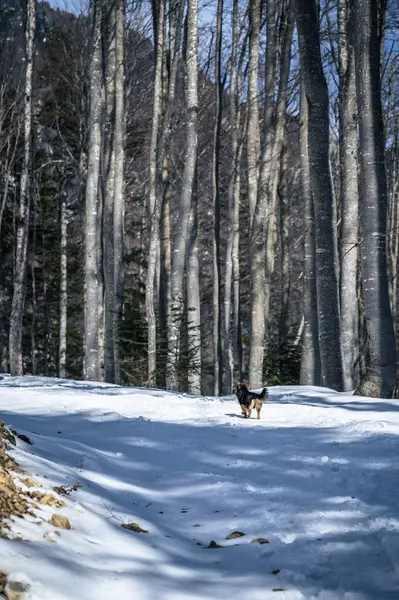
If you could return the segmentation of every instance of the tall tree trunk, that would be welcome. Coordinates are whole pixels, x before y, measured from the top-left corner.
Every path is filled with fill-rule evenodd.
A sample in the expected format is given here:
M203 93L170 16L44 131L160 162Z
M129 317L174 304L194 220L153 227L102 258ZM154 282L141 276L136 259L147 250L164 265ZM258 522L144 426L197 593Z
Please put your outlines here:
M114 253L114 202L116 161L115 152L115 129L116 123L115 106L116 98L115 94L116 72L116 0L107 0L103 5L103 21L104 27L103 40L105 71L104 83L105 103L105 120L104 124L102 168L103 188L103 213L102 234L104 289L104 378L106 382L114 383L115 379L114 346L114 276L115 272Z
M164 36L165 6L165 0L153 1L154 36L156 41L155 48L155 65L153 110L149 166L149 200L150 232L146 290L146 315L148 331L148 385L154 385L156 380L156 323L154 290L155 292L155 277L161 208L159 197L157 203L157 160L161 112L162 108L162 71L165 41Z
M280 181L278 193L279 200L281 255L281 303L279 323L279 346L283 347L288 343L289 329L289 304L291 288L290 265L290 219L291 207L288 192L287 179L288 175L287 170L287 161L288 159L286 146L284 145L281 161L282 165L280 171Z
M237 172L239 166L237 162L238 138L237 122L238 118L237 75L237 47L239 34L238 11L238 0L233 0L232 28L232 40L230 82L230 108L231 162L230 175L228 191L228 215L225 268L224 289L224 328L223 332L224 342L224 354L223 361L224 365L223 394L231 394L233 384L234 362L231 327L232 319L231 311L232 303L233 269L234 226Z
M266 298L264 309L264 321L266 329L269 322L269 315L271 291L271 282L274 269L276 248L277 218L278 186L281 178L284 150L284 142L286 131L289 75L291 62L291 52L294 24L293 0L287 0L282 9L280 18L281 58L279 73L279 86L275 114L275 125L274 138L272 146L271 169L268 185L268 195L266 225L266 271L265 276Z
M168 325L167 389L178 389L178 374L180 339L180 334L182 323L184 276L189 237L189 224L197 157L197 124L198 102L198 0L188 0L187 25L186 74L185 82L186 92L186 144L182 187L179 200L178 233L172 248L171 297L170 321Z
M59 378L66 378L66 363L67 341L67 308L68 304L67 287L67 224L67 200L65 192L61 193L60 208L60 227L61 231L60 252L60 313L59 336Z
M317 313L316 265L315 230L314 206L310 179L310 170L308 148L308 107L304 82L301 73L300 112L300 155L301 177L301 191L304 204L304 267L303 290L303 303L304 321L300 376L300 385L321 385L321 369Z
M392 397L396 379L396 343L389 297L387 266L387 188L384 151L384 134L381 95L379 11L383 6L376 0L354 0L355 47L356 69L356 89L358 108L359 140L360 192L362 199L360 206L360 249L365 321L368 336L369 356L367 371L356 391L360 395L387 398Z
M353 37L353 17L351 7L351 0L339 0L338 7L339 47L339 96L340 130L339 146L340 154L340 193L341 215L340 272L340 297L342 342L344 365L344 390L353 390L358 382L358 371L356 366L358 361L359 347L359 311L357 293L358 248L359 211L357 171L357 137L356 90Z
M221 330L221 275L220 220L220 154L222 114L222 109L223 83L221 70L222 58L222 24L224 0L218 0L215 48L215 114L214 137L213 159L212 170L212 189L214 213L213 227L213 345L214 379L214 396L220 395L223 385L223 360Z
M17 225L17 241L14 280L14 286L10 321L9 342L10 371L12 375L23 375L22 330L26 289L27 253L29 229L30 207L30 178L31 156L32 110L32 83L34 50L36 26L36 0L27 0L26 27L25 39L26 43L25 52L25 65L26 63L24 102L24 152L20 186L20 201Z
M99 184L101 145L102 144L101 125L102 93L101 87L102 67L101 34L102 7L101 0L92 0L90 8L92 21L90 71L90 86L89 90L90 104L89 133L89 144L86 189L85 224L85 292L84 315L84 344L85 348L84 375L85 379L92 380L100 380L99 345L100 317L99 311L100 301L99 244Z
M260 142L259 119L259 63L260 41L260 21L261 15L260 0L249 0L249 22L250 38L248 72L248 96L247 100L248 104L247 140L248 190L250 225L251 231L258 193L258 180L259 164Z
M188 392L194 394L201 394L201 309L199 272L198 233L198 201L196 189L194 189L193 198L191 203L190 222L190 231L187 264L187 279L188 341L189 364L188 369Z
M277 104L275 103L276 73L276 5L273 1L268 4L267 20L266 87L263 145L259 177L258 194L251 235L251 333L249 375L251 385L258 387L263 385L263 367L266 325L268 321L271 279L274 268L275 255L277 192L280 175L286 120L287 92L290 67L290 59L293 29L293 17L292 4L290 0L281 12L281 56Z
M249 260L250 268L251 302L250 325L249 381L254 388L262 384L264 336L265 266L265 225L267 190L263 188L262 165L260 179L261 190L258 189L259 157L260 148L259 125L258 71L260 36L260 0L251 0L250 7L250 46L249 50L248 103L247 145L248 182L248 189L250 232L250 256ZM266 90L265 106L269 107L270 97ZM271 53L267 52L266 62L267 70ZM272 38L268 37L268 49ZM268 108L265 108L265 119L267 114ZM268 129L265 122L264 130ZM259 202L261 197L265 202ZM268 9L268 16L272 12Z
M150 243L148 263L146 297L146 308L149 331L149 363L152 369L149 373L149 384L154 380L156 364L156 329L154 305L154 284L157 256L159 248L159 228L164 196L164 163L170 131L170 126L175 96L177 72L179 62L184 10L184 0L179 0L174 35L174 52L170 59L170 66L168 92L164 116L161 124L158 113L158 129L155 155L156 159L155 170L155 203L153 207L151 221ZM160 61L162 55L160 49L164 49L164 28L160 26L161 16L164 23L164 6L158 16L157 32L160 37L157 47L156 84L154 93L157 99L153 106L159 102L159 109L162 105L162 62L158 73L158 57Z
M327 85L322 64L317 9L315 0L295 0L297 24L302 74L305 86L308 110L308 144L310 171L310 181L315 213L316 265L316 277L320 350L323 385L339 390L343 389L343 374L338 287L336 242L332 185L329 161L329 101Z
M115 383L121 384L121 363L120 330L123 314L124 280L124 176L125 154L125 27L125 0L117 0L116 13L116 62L115 85L115 131L114 135L115 153L114 204L113 232L114 246L114 297L113 320L113 338L114 346L113 351Z

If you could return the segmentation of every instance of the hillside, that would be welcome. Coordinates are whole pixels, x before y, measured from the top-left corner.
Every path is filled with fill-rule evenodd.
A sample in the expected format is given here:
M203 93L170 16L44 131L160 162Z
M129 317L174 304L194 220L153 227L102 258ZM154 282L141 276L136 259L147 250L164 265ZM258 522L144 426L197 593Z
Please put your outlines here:
M207 599L267 600L280 597L289 600L395 600L399 595L399 545L398 538L399 508L396 500L399 415L396 404L346 396L322 388L270 387L270 400L263 408L261 420L243 420L234 398L209 398L56 379L5 377L0 383L0 419L24 438L8 451L26 473L13 473L14 482L22 491L39 492L32 516L13 517L0 542L0 572L29 588L27 599L104 600L113 597L123 600L192 600ZM49 523L53 514L67 518L71 529L62 529Z

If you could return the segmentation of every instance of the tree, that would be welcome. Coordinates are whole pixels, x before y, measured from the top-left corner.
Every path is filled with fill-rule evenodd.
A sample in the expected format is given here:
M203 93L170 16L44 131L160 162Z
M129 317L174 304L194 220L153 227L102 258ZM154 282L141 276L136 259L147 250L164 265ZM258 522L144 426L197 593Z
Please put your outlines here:
M9 344L10 371L12 375L23 375L22 333L26 288L27 256L30 213L30 182L31 160L32 112L32 85L36 22L36 0L28 0L27 5L25 33L25 59L26 63L24 103L24 152L20 186L20 199L17 223L17 236L14 277L14 286L10 321Z
M102 53L101 44L102 0L91 0L90 8L91 22L90 46L91 50L89 74L90 72L89 97L89 130L88 159L86 183L85 214L85 276L84 321L84 346L85 350L84 371L84 378L90 380L100 380L100 371L99 332L101 327L100 316L100 307L102 306L100 272L99 267L100 261L98 232L101 212L99 204L99 183L102 139L101 117L102 107Z
M319 341L318 332L316 276L315 229L314 208L310 180L310 172L308 148L308 106L303 78L301 75L300 102L300 146L301 168L301 185L302 199L304 203L304 221L305 225L304 242L304 262L303 303L304 325L301 361L300 378L301 385L321 385L321 371Z
M221 283L222 279L221 266L220 227L221 227L220 214L220 152L222 117L222 100L224 88L222 73L222 36L223 10L224 0L218 0L215 45L215 116L213 148L212 175L213 217L213 333L214 391L215 396L220 394L223 384L223 363L221 329L222 324L221 317Z
M105 31L106 66L105 71L105 115L102 174L104 183L103 240L104 302L104 379L109 382L121 382L119 328L122 317L124 268L123 261L124 188L124 68L124 0L113 0L106 10Z
M354 0L353 7L354 17L356 74L356 91L359 123L360 219L360 249L364 312L368 341L368 351L367 370L356 391L359 395L387 398L392 397L396 380L396 343L389 297L387 266L387 188L384 149L384 130L381 97L381 38L383 17L385 2L377 0Z
M317 9L315 0L295 0L297 25L302 75L305 89L308 113L308 141L310 186L314 204L315 220L316 266L316 282L320 353L323 385L339 390L343 389L343 375L337 271L337 247L334 217L334 202L329 160L329 103L328 90L323 68L320 47L319 27Z
M352 0L339 0L338 7L338 24L339 38L338 49L339 63L338 67L339 79L339 134L340 180L341 236L340 243L340 294L341 322L344 374L344 390L354 390L358 381L358 370L356 366L358 362L359 346L358 338L359 334L359 312L357 288L359 216L359 208L357 170L357 136L356 93L353 28Z

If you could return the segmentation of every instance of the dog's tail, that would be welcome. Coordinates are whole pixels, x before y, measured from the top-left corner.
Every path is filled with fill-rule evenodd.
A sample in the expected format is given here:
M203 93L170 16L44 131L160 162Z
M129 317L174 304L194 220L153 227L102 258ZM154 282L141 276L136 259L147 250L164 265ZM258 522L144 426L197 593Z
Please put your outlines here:
M259 395L259 398L262 399L268 398L268 391L266 387L265 387Z

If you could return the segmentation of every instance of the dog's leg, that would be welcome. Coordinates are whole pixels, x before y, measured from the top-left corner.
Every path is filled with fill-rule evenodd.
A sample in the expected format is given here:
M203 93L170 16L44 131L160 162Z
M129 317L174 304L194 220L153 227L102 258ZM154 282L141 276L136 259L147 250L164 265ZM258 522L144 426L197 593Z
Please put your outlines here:
M258 408L256 408L257 414L257 419L260 419L260 416L261 408L256 407Z
M248 409L248 418L251 418L252 410L250 409Z
M246 409L244 405L240 405L242 413L243 416L246 417Z

